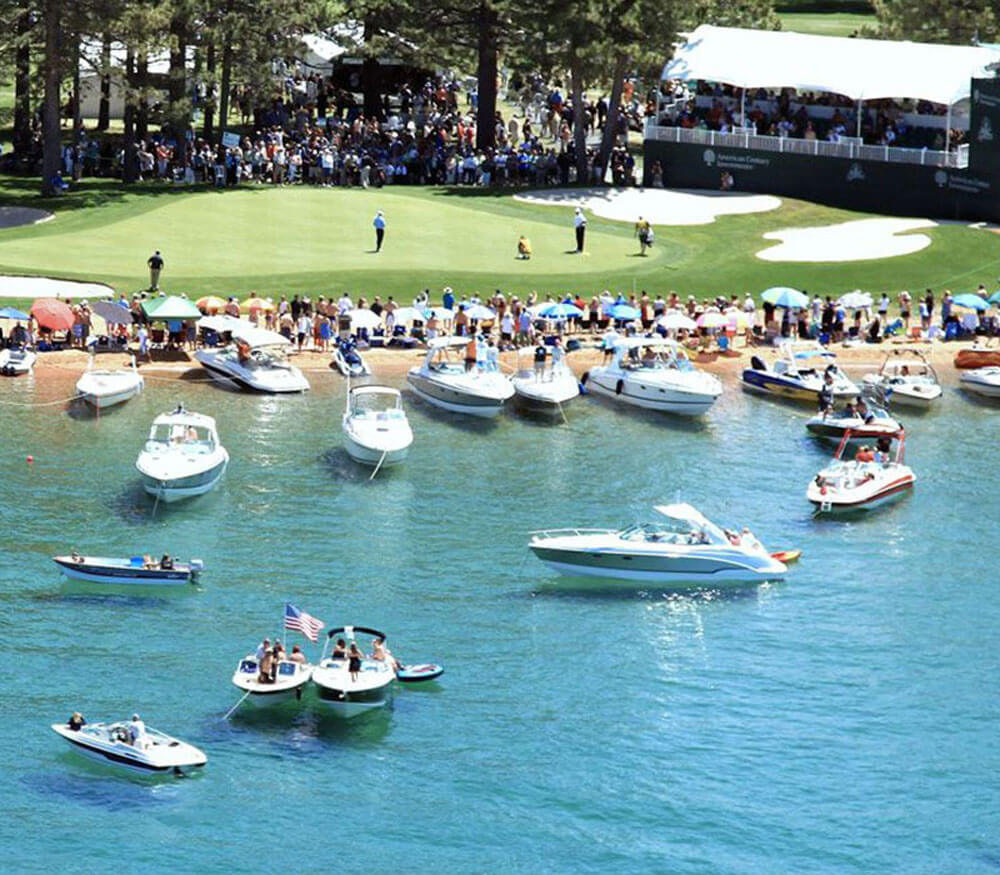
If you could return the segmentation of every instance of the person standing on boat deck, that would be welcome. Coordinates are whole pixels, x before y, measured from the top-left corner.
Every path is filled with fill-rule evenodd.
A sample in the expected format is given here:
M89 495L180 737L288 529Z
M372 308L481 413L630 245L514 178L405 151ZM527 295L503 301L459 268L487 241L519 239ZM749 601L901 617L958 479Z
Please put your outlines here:
M146 730L144 722L141 720L138 713L133 714L131 723L129 727L129 735L132 746L139 748L145 747L146 737Z
M346 658L347 654L346 649L346 643L344 639L340 638L339 637L331 654L331 659L341 659Z
M579 207L575 208L574 223L576 242L576 254L583 254L585 234L587 221L581 208Z
M264 652L259 662L259 668L258 683L273 683L274 659L274 653L272 649L268 648Z
M349 654L349 662L348 669L351 676L351 680L355 682L358 680L358 675L361 669L362 661L362 655L356 643L351 642Z
M375 228L376 240L376 253L380 252L384 240L386 224L383 211L378 210L373 221L373 227Z
M375 639L373 642L373 646L372 659L378 661L386 661L386 653L382 639Z
M828 370L824 375L824 383L819 393L818 400L819 411L825 415L833 410L834 398L834 381L831 373Z
M265 653L270 650L270 642L269 638L264 638L262 642L256 647L255 655L258 665L262 660Z
M69 719L67 723L68 728L75 732L80 730L87 722L86 720L80 712L74 712Z
M151 257L147 260L147 264L150 274L150 282L149 291L159 291L158 283L161 272L164 266L164 261L159 250L156 250Z

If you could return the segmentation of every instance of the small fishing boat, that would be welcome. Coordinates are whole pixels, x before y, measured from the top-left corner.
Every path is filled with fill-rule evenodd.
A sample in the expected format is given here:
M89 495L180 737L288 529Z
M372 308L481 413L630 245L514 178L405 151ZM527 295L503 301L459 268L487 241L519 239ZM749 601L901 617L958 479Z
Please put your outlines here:
M357 378L370 375L372 372L370 367L361 354L353 340L340 338L335 342L331 366L340 372L343 376Z
M413 434L402 404L401 393L395 388L379 386L359 386L348 389L346 405L342 420L345 450L359 464L382 467L395 465L405 460L413 440Z
M540 345L536 348L524 347L517 352L517 370L512 379L517 406L529 413L558 417L563 415L564 407L580 394L579 383L575 375L565 362L564 352L554 353L546 345Z
M962 389L977 395L993 398L1000 397L1000 366L988 366L965 371L960 376L960 384Z
M533 532L528 548L546 565L565 575L672 584L714 585L718 583L748 583L781 579L787 570L784 564L773 558L747 528L739 533L725 530L710 521L689 504L678 503L655 508L666 520L631 525L623 529L564 529Z
M467 367L464 353L473 339L465 337L444 337L429 340L426 357L421 365L410 369L407 376L410 386L419 397L433 405L449 411L480 417L495 417L503 411L505 402L515 394L514 386L506 376L488 367L481 367L477 362Z
M136 467L142 478L143 490L165 502L172 502L203 494L214 488L221 479L228 465L229 455L220 442L214 418L188 411L180 404L174 411L160 415L155 419L148 438L136 461Z
M850 430L853 440L873 439L883 436L891 436L901 430L902 425L884 409L872 403L864 403L864 406L850 403L840 410L818 413L806 422L806 428L810 433L818 437L840 440Z
M150 727L142 726L137 714L132 721L86 724L75 728L68 723L53 723L51 728L77 752L103 764L149 775L166 774L180 775L205 765L207 758L198 748ZM143 729L136 734L137 721Z
M216 381L224 385L244 390L269 394L297 393L306 391L311 387L300 369L288 362L287 350L291 342L281 334L234 320L235 326L231 330L233 342L221 348L204 347L196 351L194 356Z
M836 356L816 341L800 342L786 341L779 346L779 357L771 368L756 355L751 358L751 367L743 370L741 380L745 390L796 400L818 402L828 374L832 380L829 388L835 398L855 397L860 393L857 385L847 378L836 363Z
M1000 366L1000 347L988 347L972 346L972 347L960 350L956 354L953 361L955 369L979 369L996 366Z
M293 701L300 701L307 685L312 676L313 666L288 659L279 659L273 678L263 676L260 669L260 663L255 654L250 654L240 660L232 678L233 685L248 694L245 698L251 704L257 707L268 707Z
M335 647L328 657L328 651L335 638L342 637L349 645L357 643L357 634L363 634L382 643L385 639L385 634L372 628L344 626L329 630L320 663L312 672L312 681L318 693L320 703L338 717L350 718L382 708L391 701L393 681L397 678L392 658L377 660L363 653L358 663L353 664L348 652L342 656Z
M942 396L942 389L936 372L924 354L916 349L903 349L890 352L884 359L878 372L868 374L863 377L863 387L878 391L886 402L896 405L926 408Z
M0 374L7 376L21 376L31 372L38 356L35 351L29 347L10 347L0 350Z
M615 344L612 362L608 365L594 366L584 376L582 382L587 390L641 408L692 416L706 413L722 393L722 385L716 376L699 371L690 361L686 353L675 341L658 337L638 337L620 340Z
M895 500L912 491L916 479L912 470L903 463L905 448L905 433L901 428L895 435L879 437L875 451L862 447L853 459L844 459L844 453L853 436L850 431L845 433L834 455L832 463L820 471L807 488L806 496L819 513L839 513L873 509ZM894 440L896 445L893 453L892 446Z
M83 556L75 552L70 555L53 557L53 561L58 565L65 576L73 579L94 583L118 585L172 585L196 582L199 574L205 567L201 559L192 559L186 563L181 563L165 555L159 562L143 556L118 558Z
M131 368L113 369L93 369L94 357L92 355L88 367L76 384L77 394L87 403L98 409L103 409L123 403L127 401L142 391L144 387L144 379L138 372L135 357L131 358Z

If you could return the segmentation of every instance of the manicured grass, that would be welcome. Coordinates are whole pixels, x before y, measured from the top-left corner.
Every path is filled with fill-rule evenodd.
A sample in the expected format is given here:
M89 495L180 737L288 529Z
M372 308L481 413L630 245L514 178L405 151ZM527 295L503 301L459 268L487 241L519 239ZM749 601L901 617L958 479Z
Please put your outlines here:
M674 291L699 295L758 292L772 285L789 285L826 294L861 288L873 292L923 288L967 290L984 281L990 287L1000 272L1000 242L995 235L956 224L930 229L933 244L915 255L846 264L772 264L755 258L754 253L770 245L761 234L786 227L828 225L864 215L791 200L774 212L721 218L710 226L657 228L657 242L649 257L639 258L630 225L591 217L585 257L566 253L573 248L572 209L527 205L493 193L398 187L378 191L259 187L223 192L143 186L126 192L117 182L87 183L71 195L49 203L31 195L34 183L9 181L0 184L2 201L54 208L57 219L41 225L0 231L0 271L103 281L128 294L146 286L146 258L158 247L167 261L161 283L168 292L189 294L337 294L390 295L407 302L427 286L437 300L442 286L452 285L458 293L550 293L648 290L652 295ZM374 255L371 221L376 209L384 209L389 225L384 252ZM514 258L517 236L523 232L532 240L535 256L525 263Z
M875 15L832 12L834 13L815 13L779 12L783 30L809 34L844 37L848 37L854 34L860 34L863 28L875 28L877 21Z

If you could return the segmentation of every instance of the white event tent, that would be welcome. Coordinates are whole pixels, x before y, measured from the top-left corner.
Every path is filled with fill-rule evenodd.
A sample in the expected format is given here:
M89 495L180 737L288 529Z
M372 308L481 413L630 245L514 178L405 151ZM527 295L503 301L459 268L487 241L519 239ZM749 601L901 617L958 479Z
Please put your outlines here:
M950 106L970 96L970 79L996 75L989 68L1000 60L1000 53L993 47L952 45L820 36L781 31L766 31L702 25L689 34L687 41L676 50L674 58L664 66L662 78L689 82L704 80L734 85L743 89L792 87L799 91L821 91L844 95L858 102L889 98L918 98Z

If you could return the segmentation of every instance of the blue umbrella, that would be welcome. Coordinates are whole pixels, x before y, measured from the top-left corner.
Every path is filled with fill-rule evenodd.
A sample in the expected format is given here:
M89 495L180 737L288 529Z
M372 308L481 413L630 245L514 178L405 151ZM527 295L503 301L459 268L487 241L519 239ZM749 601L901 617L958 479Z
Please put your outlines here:
M987 301L979 295L972 293L964 293L953 296L953 304L979 311L984 311L989 309L989 305Z
M795 289L788 287L772 287L763 292L762 297L764 301L780 307L803 308L809 306L809 299L807 295Z
M607 314L616 320L625 320L630 321L640 318L640 312L638 309L626 304L616 304L607 309Z
M539 311L539 315L545 318L565 318L579 316L583 315L584 312L571 303L561 302L548 304Z
M21 311L11 307L0 308L0 318L6 319L26 321L30 319L29 315Z
M480 304L471 304L463 307L468 317L474 320L487 320L492 319L497 315L494 311Z
M1000 290L996 291L987 300L991 303L1000 304Z

